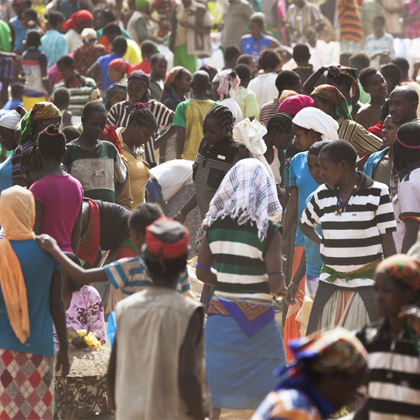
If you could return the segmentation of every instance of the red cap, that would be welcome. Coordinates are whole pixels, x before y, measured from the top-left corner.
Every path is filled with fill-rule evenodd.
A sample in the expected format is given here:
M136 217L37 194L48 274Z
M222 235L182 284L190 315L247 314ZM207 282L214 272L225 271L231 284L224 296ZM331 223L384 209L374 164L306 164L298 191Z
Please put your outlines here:
M188 250L188 244L189 232L187 228L180 223L170 218L162 217L146 228L146 251L150 254L163 259L174 259L182 256L186 254Z

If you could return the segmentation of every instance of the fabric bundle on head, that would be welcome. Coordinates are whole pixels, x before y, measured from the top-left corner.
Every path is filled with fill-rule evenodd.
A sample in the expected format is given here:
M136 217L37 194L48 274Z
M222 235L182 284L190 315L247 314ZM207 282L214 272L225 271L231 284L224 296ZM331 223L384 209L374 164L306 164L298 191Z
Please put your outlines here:
M324 85L317 86L311 94L312 97L317 97L322 100L327 100L332 102L336 108L337 118L342 116L347 119L352 120L352 116L351 116L346 98L342 94L337 88L331 85L323 84Z
M21 269L20 263L10 243L10 240L22 241L35 238L33 227L35 219L35 201L31 192L20 186L15 186L4 190L0 196L0 225L4 228L5 237L0 243L0 283L10 324L14 332L19 340L24 343L30 334L30 329L28 307L25 283Z
M21 116L16 110L12 110L8 112L4 115L4 116L0 118L0 127L2 127L13 130L20 121L21 120Z
M352 83L351 86L351 96L352 100L357 99L358 101L360 94L360 93L357 76L357 69L355 68L344 66L340 66L339 69L340 73L350 78Z
M217 91L220 96L220 100L222 100L229 95L230 92L234 93L239 86L241 82L235 71L228 69L230 70L224 70L216 74L211 83L219 83Z
M78 24L92 20L93 20L93 15L87 10L83 9L76 12L71 15L69 19L65 22L64 27L64 28L67 32L70 29L75 29Z
M298 95L298 93L292 90L283 90L279 99L280 104L281 103L286 99L290 97Z
M96 31L92 28L86 28L81 32L81 36L84 42L85 41L90 41L95 40L97 39L97 35Z
M280 104L278 111L292 115L296 115L298 112L307 107L311 107L314 103L314 100L310 96L298 94L298 95L291 96L285 99Z
M109 67L120 71L126 74L130 74L131 70L131 66L129 62L126 60L122 58L112 60L109 64Z
M396 254L383 260L378 266L376 270L376 275L385 275L390 277L395 280L402 282L416 290L420 290L420 261L415 257L404 254Z
M19 145L24 144L27 138L32 134L33 128L33 122L42 119L46 119L61 118L61 114L59 110L53 103L49 102L39 102L35 104L29 113L25 114L21 121L21 132L19 140Z
M250 222L255 223L258 231L258 236L261 241L265 239L268 227L268 218L279 216L282 211L275 186L261 162L255 159L249 158L241 160L232 167L228 172L223 179L211 202L203 223L209 227L219 218L231 217L240 225Z
M293 119L293 124L306 129L311 129L322 135L321 136L322 140L329 141L338 140L338 132L339 126L337 122L331 117L324 112L316 108L311 107L309 108L305 108L298 112Z

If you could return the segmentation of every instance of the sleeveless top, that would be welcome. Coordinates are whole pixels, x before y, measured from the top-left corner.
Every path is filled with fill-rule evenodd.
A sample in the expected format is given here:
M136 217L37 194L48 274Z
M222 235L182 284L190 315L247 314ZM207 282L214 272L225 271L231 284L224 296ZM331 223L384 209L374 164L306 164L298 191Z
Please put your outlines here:
M242 54L249 54L253 56L256 62L261 51L271 48L271 38L263 34L261 39L257 40L253 39L252 35L247 35L243 36L241 44L242 48Z

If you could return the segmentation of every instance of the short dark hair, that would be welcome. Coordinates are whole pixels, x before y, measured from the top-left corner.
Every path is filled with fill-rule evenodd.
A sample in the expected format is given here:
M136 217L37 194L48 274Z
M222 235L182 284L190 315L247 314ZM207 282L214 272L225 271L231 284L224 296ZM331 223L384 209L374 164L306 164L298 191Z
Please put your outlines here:
M250 62L255 62L255 61L252 55L248 54L243 54L238 57L237 64L245 64L249 66Z
M26 34L26 45L27 47L31 46L33 47L37 47L41 45L41 37L40 33L36 30L29 30Z
M109 9L99 9L94 12L94 13L98 14L102 14L107 22L110 23L115 22L116 18L115 14Z
M111 46L111 50L117 54L121 56L123 56L126 54L128 45L125 37L121 35L119 35L115 37L115 38L112 42Z
M278 73L275 83L277 89L279 93L280 94L286 87L287 86L298 84L301 80L299 75L293 71L285 70L283 70Z
M57 67L61 67L62 66L71 69L75 69L75 62L74 58L68 55L64 55L58 59L56 63Z
M266 49L261 52L258 57L258 63L260 68L264 70L270 69L274 69L280 65L281 61L279 54L274 50L272 49Z
M369 67L364 69L360 72L359 79L359 80L361 84L365 90L368 85L368 78L378 73L378 71L377 69L372 67Z
M164 55L160 53L155 53L157 54L153 54L151 58L151 66L154 66L159 60L163 60L167 61L165 56Z
M158 204L154 203L142 203L132 210L128 220L128 224L129 228L140 234L146 234L146 227L152 224L156 220L164 216L164 214L161 208Z
M293 57L295 61L309 60L311 56L309 48L306 44L302 43L299 43L294 46L293 51Z
M34 9L28 8L23 11L22 16L25 16L29 18L35 20L33 21L38 21L38 16L37 12Z
M385 17L381 15L378 15L374 17L373 21L377 21L384 26L385 26L386 23L385 18Z
M70 95L69 91L65 88L59 88L55 90L54 89L53 97L52 101L54 105L56 105L59 110L64 109L69 104L70 100Z
M396 171L402 171L406 166L415 162L420 162L420 148L415 148L420 146L420 125L415 122L408 122L400 126L397 132L397 137L401 142L394 141L394 148L393 163ZM403 143L409 147L406 147L400 144Z
M146 40L141 43L141 49L142 55L147 56L152 56L157 51L157 47L155 43L149 40Z
M15 98L20 97L23 95L24 91L24 85L21 83L13 83L11 87L11 94L12 98Z
M396 57L391 60L391 63L397 66L400 70L402 74L403 75L409 72L409 61L402 57Z
M185 271L186 267L188 253L180 257L172 259L161 259L160 261L156 261L152 258L148 257L148 253L146 249L145 254L145 263L148 271L151 277L157 277L166 274L173 276L178 276L181 272Z
M357 152L355 148L348 142L344 140L338 140L331 142L323 147L321 153L324 154L328 154L328 156L334 163L338 163L342 161L346 162L351 166L355 167L357 158Z
M350 57L350 61L351 65L357 67L358 70L361 70L365 68L370 66L370 57L363 53L358 53L356 54L355 54Z
M66 138L66 143L67 143L80 137L81 134L77 128L73 126L67 126L62 129L62 131Z
M90 101L84 106L82 115L84 118L88 118L95 112L103 112L106 116L106 109L102 101L98 100L94 100Z
M330 141L322 140L324 141L319 141L312 144L308 150L308 154L314 155L315 156L319 156L320 153L326 145L330 143Z
M265 26L265 21L263 17L259 14L255 15L251 16L250 22L256 23L262 27L263 29Z
M50 11L48 15L48 21L51 27L54 28L60 23L63 22L65 22L65 17L63 13L56 11Z
M251 73L248 65L244 64L238 64L234 69L238 76L241 80L249 80L251 77Z
M401 78L401 71L398 66L392 63L387 63L389 64L382 65L379 69L380 73L386 78L390 78L397 84L400 82Z
M224 53L224 58L225 64L227 60L228 61L238 59L239 56L240 58L241 53L239 49L235 46L227 46Z
M115 36L122 35L122 33L121 29L118 24L114 23L115 22L111 22L107 24L106 24L103 30L103 35L107 36L108 35L113 35Z
M57 125L49 125L46 129L39 133L38 137L36 141L37 146L42 156L45 156L57 162L61 162L66 149L66 140L65 136L59 129Z

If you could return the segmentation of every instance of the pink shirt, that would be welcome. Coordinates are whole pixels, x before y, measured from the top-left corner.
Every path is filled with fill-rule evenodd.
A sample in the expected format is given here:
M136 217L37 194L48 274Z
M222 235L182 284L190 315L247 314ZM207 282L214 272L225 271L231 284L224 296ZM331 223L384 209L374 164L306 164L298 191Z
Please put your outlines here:
M70 175L47 175L30 186L30 191L33 193L35 200L42 204L43 208L43 216L40 228L40 233L46 233L53 237L57 242L63 252L69 252L73 253L71 242L72 232L81 207L83 196L83 188L80 182L75 178Z

